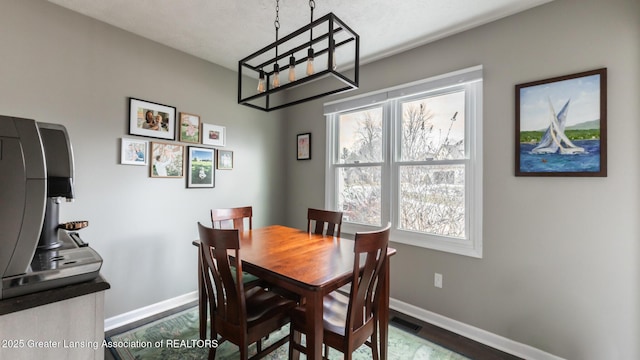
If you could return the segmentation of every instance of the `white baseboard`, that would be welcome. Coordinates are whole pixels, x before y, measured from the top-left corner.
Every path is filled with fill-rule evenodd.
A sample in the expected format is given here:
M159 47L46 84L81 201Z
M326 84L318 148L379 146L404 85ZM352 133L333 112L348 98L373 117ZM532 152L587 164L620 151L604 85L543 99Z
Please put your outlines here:
M169 299L141 308L133 310L129 312L105 319L105 332L137 321L172 309L198 300L198 292L194 291L174 298Z
M564 360L564 359L525 344L520 343L461 322L392 298L390 300L390 308L397 311L417 319L437 326L473 340L491 347L524 359L537 360Z

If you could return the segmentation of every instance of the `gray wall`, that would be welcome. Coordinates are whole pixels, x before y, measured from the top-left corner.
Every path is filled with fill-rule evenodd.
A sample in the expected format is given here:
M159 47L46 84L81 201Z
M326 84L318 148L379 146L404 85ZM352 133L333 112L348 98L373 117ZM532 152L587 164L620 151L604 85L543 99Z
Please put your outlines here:
M476 259L397 244L398 253L392 260L392 297L442 315L568 359L639 359L640 319L638 220L639 209L640 163L635 159L640 152L638 144L640 104L640 3L636 0L557 0L548 4L366 66L361 68L361 89L341 97L348 97L480 64L484 67L484 258ZM608 67L608 178L523 178L514 176L514 88L516 84L600 68ZM289 138L293 139L296 133L311 131L313 135L313 160L304 162L289 160L287 182L292 195L287 205L289 225L303 226L306 207L324 205L325 125L321 110L323 99L287 110ZM433 288L433 272L444 274L444 289ZM363 44L374 40L361 33ZM296 151L292 142L288 152Z
M254 206L255 227L283 221L283 173L281 169L282 121L277 113L270 115L236 104L236 73L40 0L1 0L0 8L0 114L64 124L68 129L75 152L76 176L76 202L61 204L61 221L88 219L90 226L79 233L105 258L102 273L113 287L106 292L105 315L110 317L196 290L196 250L190 243L197 235L196 221L207 223L209 208L250 205ZM148 167L120 165L120 139L128 134L128 100L129 96L178 107L177 111L199 114L205 123L227 126L227 149L234 151L234 170L216 172L216 187L212 189L185 189L185 179L168 179L150 178Z
M640 165L632 156L638 154L640 74L640 5L637 0L558 0L537 8L363 67L360 91L345 96L372 91L480 64L485 68L484 95L484 259L475 259L397 244L398 253L392 261L392 297L568 359L640 359L637 341L640 336L639 230L636 219L639 212ZM195 290L195 252L190 243L196 234L194 221L207 221L208 208L253 204L257 226L282 222L304 228L306 207L324 205L325 126L321 100L268 114L235 105L235 73L39 0L1 0L0 7L0 113L65 124L72 138L76 157L77 201L62 206L62 221L88 219L91 225L80 233L105 258L103 273L113 286L106 298L106 317L112 316ZM593 69L608 67L609 173L608 178L514 178L514 84ZM184 189L184 179L149 179L147 168L119 165L119 139L127 134L127 98L131 96L175 106L181 111L199 114L205 122L228 126L228 148L235 153L235 170L217 172L216 189ZM295 134L310 131L313 135L312 161L295 161ZM436 289L431 285L434 271L444 274L444 289ZM551 207L540 199L554 200L564 205Z

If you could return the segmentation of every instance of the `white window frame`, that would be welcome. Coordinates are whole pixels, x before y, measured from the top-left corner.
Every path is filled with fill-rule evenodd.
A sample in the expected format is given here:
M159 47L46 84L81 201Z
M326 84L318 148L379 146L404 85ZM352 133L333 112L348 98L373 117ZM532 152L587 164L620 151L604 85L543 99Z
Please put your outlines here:
M337 160L339 155L338 142L336 138L339 114L379 106L383 106L383 144L381 204L381 226L388 222L392 222L391 241L468 256L479 258L483 257L482 234L482 168L482 127L482 65L383 90L325 104L324 109L327 117L325 207L329 209L337 209L337 169L355 164L339 164ZM409 231L398 229L399 220L395 210L399 205L399 167L404 164L424 165L434 163L413 161L404 162L397 158L401 133L401 121L395 120L400 114L399 104L409 99L417 99L429 95L449 92L455 89L465 89L465 151L467 155L465 161L465 189L466 237L461 239ZM352 223L343 222L342 229L343 234L374 230L379 227ZM365 165L375 165L379 163Z

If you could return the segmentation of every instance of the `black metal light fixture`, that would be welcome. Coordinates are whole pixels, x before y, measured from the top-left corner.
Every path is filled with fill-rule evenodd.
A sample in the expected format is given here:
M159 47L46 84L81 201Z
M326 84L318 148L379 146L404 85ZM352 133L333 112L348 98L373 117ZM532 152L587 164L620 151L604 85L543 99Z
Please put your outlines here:
M313 19L314 1L309 1L311 19L309 24L280 39L278 33L280 27L279 18L279 0L276 0L276 18L274 22L276 41L239 61L238 70L238 103L261 110L270 111L298 104L325 96L357 89L359 85L359 36L333 13L329 13L316 20ZM281 81L280 71L288 71L288 82ZM303 70L298 64L306 64ZM337 67L338 62L343 65Z

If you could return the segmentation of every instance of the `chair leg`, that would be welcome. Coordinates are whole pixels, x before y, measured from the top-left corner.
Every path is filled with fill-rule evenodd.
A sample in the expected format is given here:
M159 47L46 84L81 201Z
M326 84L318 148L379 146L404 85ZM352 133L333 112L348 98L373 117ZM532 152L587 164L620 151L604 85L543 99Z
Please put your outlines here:
M372 334L371 339L371 348L372 352L373 360L379 360L379 346L377 338L377 331L374 331L374 334Z
M219 344L225 341L222 337L218 339L218 335L213 328L213 324L211 330L210 328L211 333L209 339L217 339ZM215 347L210 347L209 350L208 356L208 360L214 360L217 348L217 346Z
M300 345L301 343L301 332L297 331L296 331L292 328L291 327L289 338L289 355L288 359L291 360L299 359L300 352L296 349L294 348L294 344L296 345ZM298 356L294 356L295 353Z

